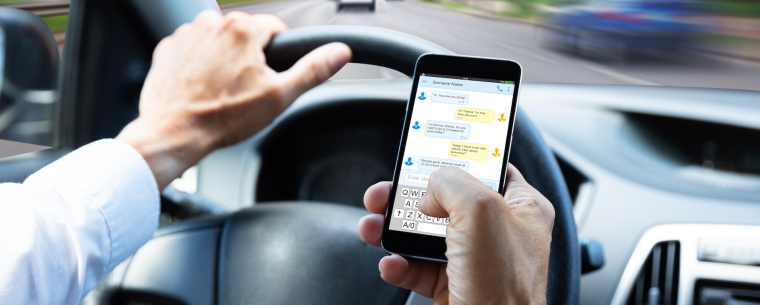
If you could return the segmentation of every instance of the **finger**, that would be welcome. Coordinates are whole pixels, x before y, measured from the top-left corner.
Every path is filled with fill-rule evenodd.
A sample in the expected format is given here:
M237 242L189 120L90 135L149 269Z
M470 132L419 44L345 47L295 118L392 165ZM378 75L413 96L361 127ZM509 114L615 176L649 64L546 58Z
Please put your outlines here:
M379 269L381 273L381 278L390 284L400 286L410 272L410 267L408 261L404 258L398 255L393 254L389 256L383 257L379 263ZM418 273L418 270L414 271Z
M242 11L231 11L223 15L227 18L237 19L238 18L244 18L250 16L250 14Z
M255 34L255 43L262 48L268 44L272 37L288 29L288 26L278 16L271 14L253 14L253 15L242 12L232 12L225 16L226 20L225 28L234 27L242 31Z
M303 93L327 80L341 69L351 59L351 51L349 47L342 43L332 43L320 47L314 50L302 58L292 67L288 70L280 73L280 75L286 96L285 100L291 102Z
M195 18L192 23L193 26L206 27L217 23L222 21L223 17L220 12L211 10L205 10L198 14Z
M364 196L364 202L365 206L370 213L385 215L392 184L388 181L384 181L375 184L368 188Z
M380 247L381 243L380 244L383 228L385 216L376 214L372 214L363 217L359 220L358 227L358 232L361 239L366 243L373 246Z
M510 162L508 165L506 180L506 188L513 187L525 187L530 185L525 179L519 170L513 165Z
M544 223L546 228L550 234L554 223L555 211L553 206L550 201L528 183L517 168L509 163L507 174L507 182L505 194L505 199L507 204L512 210L512 214L519 219L532 219Z
M447 285L447 280L445 277L445 264L411 259L410 260L395 254L384 257L379 264L379 268L381 272L381 278L390 284L410 290L427 297L432 297L434 292L437 287Z
M530 185L524 178L520 171L513 165L509 163L507 173L507 177L505 194L505 198L510 205L515 202L519 202L522 200L515 200L522 198L536 198L545 199L542 194Z
M186 24L188 23L180 25L177 29L176 28L172 36L178 36L183 34L189 31L191 28L190 24Z
M484 204L503 204L504 201L499 194L486 186L482 182L471 175L457 168L451 167L444 167L431 174L427 188L427 192L419 206L420 212L433 217L449 217L456 209L470 209L473 205Z

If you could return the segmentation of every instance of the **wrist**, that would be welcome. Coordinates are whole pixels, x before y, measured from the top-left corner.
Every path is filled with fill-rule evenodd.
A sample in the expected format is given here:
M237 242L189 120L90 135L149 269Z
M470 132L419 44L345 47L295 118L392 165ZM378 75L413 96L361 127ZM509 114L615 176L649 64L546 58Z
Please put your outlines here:
M153 173L160 191L175 179L213 150L213 145L211 141L203 141L204 137L197 137L187 132L171 132L172 129L164 128L150 124L139 118L126 126L115 139L125 142L134 148L145 160Z

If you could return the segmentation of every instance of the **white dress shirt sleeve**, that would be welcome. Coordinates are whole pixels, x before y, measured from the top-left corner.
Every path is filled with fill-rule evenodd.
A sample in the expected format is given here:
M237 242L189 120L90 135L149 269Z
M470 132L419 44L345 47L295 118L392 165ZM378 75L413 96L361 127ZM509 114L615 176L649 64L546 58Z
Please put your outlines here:
M105 275L150 239L157 226L159 214L159 192L154 176L142 156L128 144L117 140L100 140L76 150L32 175L22 184L0 184L0 304L76 304Z

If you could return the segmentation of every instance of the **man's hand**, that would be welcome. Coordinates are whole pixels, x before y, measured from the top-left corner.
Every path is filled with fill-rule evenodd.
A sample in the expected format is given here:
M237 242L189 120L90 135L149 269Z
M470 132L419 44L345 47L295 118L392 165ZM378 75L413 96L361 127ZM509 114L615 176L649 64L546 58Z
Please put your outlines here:
M554 209L550 202L526 182L518 170L510 164L508 169L507 188L504 198L467 173L456 168L446 167L431 174L426 194L419 206L420 212L433 217L450 217L446 240L448 264L444 264L406 258L396 255L387 256L380 261L381 277L388 283L412 290L417 293L434 299L436 304L545 304L550 244L554 218ZM360 237L369 244L379 247L385 213L391 187L390 182L381 182L369 188L365 195L365 205L372 214L361 219L358 226Z
M125 128L117 138L131 145L146 159L161 189L206 155L215 149L236 143L251 136L269 124L301 94L328 79L349 61L352 52L346 45L337 43L318 48L301 59L288 71L277 73L266 65L263 50L273 36L287 29L286 25L275 15L251 15L236 11L223 16L216 12L207 11L202 13L190 24L183 25L170 36L160 42L153 53L153 64L141 92L139 117Z

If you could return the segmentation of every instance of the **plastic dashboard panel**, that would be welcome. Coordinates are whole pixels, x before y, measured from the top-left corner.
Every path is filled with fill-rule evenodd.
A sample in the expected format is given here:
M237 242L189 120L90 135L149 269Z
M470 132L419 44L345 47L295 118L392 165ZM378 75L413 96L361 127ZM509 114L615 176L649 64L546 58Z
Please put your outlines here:
M624 270L642 236L651 228L659 225L684 223L703 224L760 225L760 188L754 187L760 180L755 176L722 174L716 171L700 171L705 179L693 179L683 175L683 166L673 163L643 146L631 136L625 113L631 112L697 120L756 129L760 129L757 119L760 113L757 103L760 98L759 92L693 88L562 84L529 84L524 87L521 105L540 128L553 151L590 179L584 211L577 210L579 237L594 238L603 245L605 253L605 266L597 271L583 276L581 280L581 304L610 304Z

